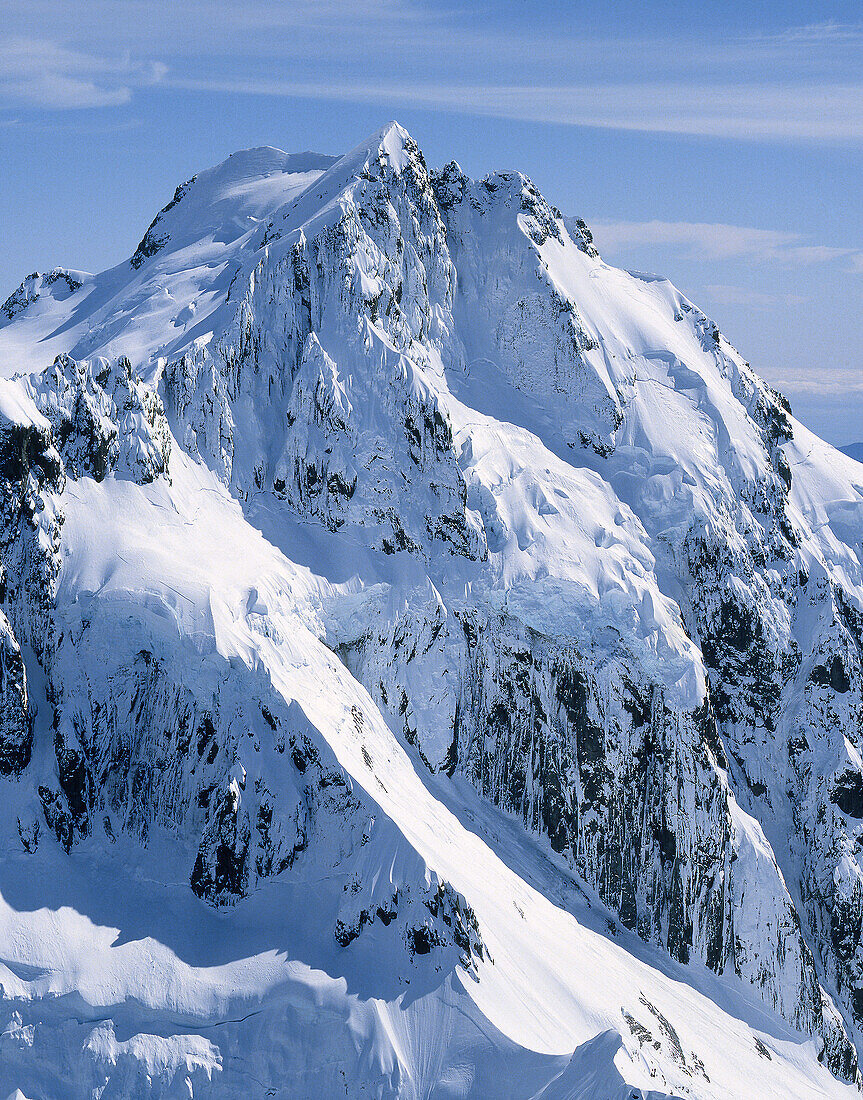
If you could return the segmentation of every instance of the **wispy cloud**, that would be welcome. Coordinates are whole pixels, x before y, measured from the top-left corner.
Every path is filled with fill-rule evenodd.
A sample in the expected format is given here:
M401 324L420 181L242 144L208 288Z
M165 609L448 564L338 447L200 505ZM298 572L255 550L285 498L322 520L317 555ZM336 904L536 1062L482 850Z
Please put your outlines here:
M410 35L416 44L428 39L430 31L453 22L452 13L412 0L275 0L182 0L90 0L74 5L65 0L3 0L4 21L0 33L27 37L40 27L40 36L98 55L122 48L200 64L214 58L242 58L254 60L264 56L294 58L315 42L319 53L304 57L308 68L322 70L341 45L367 56L373 43L379 52L394 42L404 42Z
M687 248L692 256L701 259L720 259L754 255L773 256L779 251L800 239L798 234L718 223L651 221L644 222L592 222L591 227L598 244L603 250L612 253L628 248L646 245L660 245Z
M162 63L137 61L126 55L115 58L85 53L60 46L50 40L17 38L0 39L0 106L69 109L118 106L128 103L131 98L133 85L153 84L162 78L167 70Z
M604 222L590 223L600 251L613 254L647 245L683 249L689 258L697 260L726 260L748 258L760 261L773 261L796 267L847 259L851 270L863 273L863 253L860 249L807 243L802 234L718 223L669 222L655 220L644 222Z
M747 140L796 141L863 141L863 23L819 22L774 33L704 36L700 31L658 28L655 36L610 37L585 33L576 23L537 17L489 19L480 27L464 5L442 5L431 0L245 0L184 0L89 0L83 5L63 0L5 0L0 41L0 104L61 107L123 105L141 87L165 74L159 64L134 60L121 51L161 58L172 67L165 88L231 95L261 95L380 104L388 115L408 106L530 122ZM724 82L707 80L705 73L724 74ZM33 26L45 40L33 43Z
M811 394L821 397L863 393L863 374L859 370L827 367L781 367L765 371L772 385L790 393Z
M801 43L806 44L860 42L863 38L863 22L843 23L833 20L825 21L787 28L781 31L770 34L754 34L746 37L745 41L758 42Z
M713 304L724 306L744 306L748 308L761 310L772 309L782 305L798 305L807 301L803 296L795 294L777 294L758 291L745 287L723 284L711 284L704 287L705 292Z
M461 83L369 82L365 79L319 81L233 76L211 78L175 77L166 83L177 89L224 93L401 104L516 120L609 129L756 140L863 140L863 84L801 86L673 84L505 85Z

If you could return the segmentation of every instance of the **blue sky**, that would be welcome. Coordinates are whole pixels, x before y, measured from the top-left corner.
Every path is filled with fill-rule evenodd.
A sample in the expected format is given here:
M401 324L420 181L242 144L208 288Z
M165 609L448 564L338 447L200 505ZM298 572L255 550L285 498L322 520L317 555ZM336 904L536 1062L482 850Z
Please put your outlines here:
M664 272L712 316L760 373L787 392L797 413L821 434L840 445L863 438L863 3L766 2L574 2L513 0L443 3L385 0L182 0L4 0L0 30L0 300L29 272L61 265L97 271L126 257L178 182L241 147L264 144L337 153L394 117L414 133L431 165L455 158L474 176L496 168L520 168L560 207L589 221L606 260L623 266Z

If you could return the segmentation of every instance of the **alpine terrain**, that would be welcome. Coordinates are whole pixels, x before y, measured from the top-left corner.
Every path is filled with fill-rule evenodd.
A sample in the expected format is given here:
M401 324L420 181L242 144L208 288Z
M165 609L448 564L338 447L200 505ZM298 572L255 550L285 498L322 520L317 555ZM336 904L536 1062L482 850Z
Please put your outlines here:
M97 276L66 268L30 275L0 308L0 1096L43 1098L463 1097L562 1100L857 1097L863 1032L863 466L811 435L702 312L663 278L608 267L583 221L562 216L521 173L469 179L455 162L432 172L412 138L394 122L342 157L251 148L181 184L127 260Z

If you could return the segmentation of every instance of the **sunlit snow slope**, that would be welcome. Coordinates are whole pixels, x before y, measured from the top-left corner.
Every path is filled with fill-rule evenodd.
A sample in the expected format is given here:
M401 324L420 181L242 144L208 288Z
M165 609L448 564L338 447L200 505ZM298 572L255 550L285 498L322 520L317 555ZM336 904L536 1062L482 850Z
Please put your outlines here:
M560 1100L854 1096L863 1023L863 744L863 467L812 436L703 315L665 280L606 266L583 223L565 218L516 172L469 180L455 163L430 173L414 140L394 122L341 158L248 149L181 185L126 262L96 276L65 268L30 276L0 309L0 555L0 1097L467 1097Z

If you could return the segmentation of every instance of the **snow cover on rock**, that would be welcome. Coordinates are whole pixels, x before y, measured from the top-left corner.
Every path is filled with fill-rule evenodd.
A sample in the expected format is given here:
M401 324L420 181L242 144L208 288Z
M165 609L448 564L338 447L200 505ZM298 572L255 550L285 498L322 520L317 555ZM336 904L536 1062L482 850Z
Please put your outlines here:
M863 818L863 467L812 436L703 315L664 279L606 266L583 222L565 219L517 172L470 180L455 163L431 173L411 136L393 123L341 158L250 149L182 184L126 262L97 276L59 269L27 278L0 312L0 787L0 1095L92 1097L293 1096L629 1098L856 1095L863 1020L863 872L857 852Z

